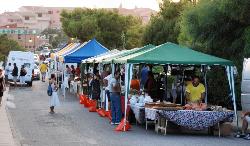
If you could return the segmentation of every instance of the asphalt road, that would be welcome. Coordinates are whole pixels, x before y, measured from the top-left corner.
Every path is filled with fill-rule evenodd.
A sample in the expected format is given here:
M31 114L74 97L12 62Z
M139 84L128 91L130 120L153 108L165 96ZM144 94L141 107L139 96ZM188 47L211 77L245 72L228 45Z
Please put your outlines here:
M35 81L32 88L27 87L11 89L8 96L14 98L13 102L15 103L16 107L15 109L9 109L8 112L12 120L13 129L15 138L19 141L22 146L90 146L94 145L99 146L171 146L228 146L249 146L250 142L242 139L238 139L231 137L224 137L220 138L215 136L209 136L203 133L192 132L193 134L184 134L177 131L177 133L168 133L166 136L157 134L153 131L153 128L147 131L141 126L132 125L132 130L128 132L118 132L114 131L114 127L108 123L108 119L99 117L96 113L90 113L83 106L79 104L78 100L74 95L67 96L66 100L61 99L62 105L55 109L55 114L53 115L49 114L49 98L46 93L47 83L43 83L40 81Z

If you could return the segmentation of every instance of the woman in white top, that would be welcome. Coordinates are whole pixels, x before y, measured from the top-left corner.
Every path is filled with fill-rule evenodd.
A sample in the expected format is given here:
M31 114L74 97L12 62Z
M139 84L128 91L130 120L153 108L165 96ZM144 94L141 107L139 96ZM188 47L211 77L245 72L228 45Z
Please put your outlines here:
M52 90L52 96L50 96L50 113L53 114L54 112L54 108L55 106L59 106L60 104L60 102L58 96L58 92L57 94L58 87L56 83L56 79L55 74L51 74L51 80L49 82L50 86L51 84Z

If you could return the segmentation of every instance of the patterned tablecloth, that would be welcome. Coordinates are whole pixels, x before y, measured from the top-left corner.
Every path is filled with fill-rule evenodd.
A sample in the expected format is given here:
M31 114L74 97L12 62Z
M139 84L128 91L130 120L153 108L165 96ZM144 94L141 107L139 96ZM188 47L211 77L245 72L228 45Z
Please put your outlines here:
M159 116L163 117L172 122L176 124L190 129L199 130L205 129L215 125L219 123L220 122L232 122L234 117L234 112L232 111L223 112L217 111L200 111L186 110L170 111L158 110L156 116L158 117Z
M135 115L135 117L138 123L142 124L145 123L145 107L141 106L132 105L132 103L130 106Z
M156 113L158 110L150 108L145 108L145 118L151 120L155 120L156 118Z

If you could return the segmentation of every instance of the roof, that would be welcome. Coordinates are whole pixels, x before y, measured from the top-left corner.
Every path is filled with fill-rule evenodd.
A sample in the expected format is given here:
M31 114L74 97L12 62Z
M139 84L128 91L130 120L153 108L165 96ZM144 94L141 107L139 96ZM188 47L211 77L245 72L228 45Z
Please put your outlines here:
M168 42L166 43L158 46L148 50L130 55L120 58L117 59L113 62L118 63L131 63L135 64L139 63L158 64L171 64L192 65L228 65L233 66L233 62L228 60L217 57L199 52L186 47L181 46L173 43Z
M106 47L102 46L96 39L93 39L91 40L81 48L72 53L65 56L64 58L64 62L69 63L81 63L81 61L87 58L88 58L104 53L109 51Z
M120 52L122 52L116 49L109 51L99 55L89 58L82 60L82 63L89 63L98 62L113 55L119 53Z
M118 59L121 58L125 57L126 56L132 55L133 54L137 54L137 53L145 51L150 49L156 46L153 46L155 45L150 44L148 45L147 45L141 48L135 48L130 50L126 50L128 51L122 53L115 56L110 56L112 57L107 58L101 62L105 63L109 63L113 62Z

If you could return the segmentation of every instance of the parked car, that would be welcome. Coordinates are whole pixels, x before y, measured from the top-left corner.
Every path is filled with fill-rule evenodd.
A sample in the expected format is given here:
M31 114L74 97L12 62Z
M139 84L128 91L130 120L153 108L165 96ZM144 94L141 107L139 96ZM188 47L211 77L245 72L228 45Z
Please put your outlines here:
M34 67L33 80L40 80L40 69L39 68L35 63Z

